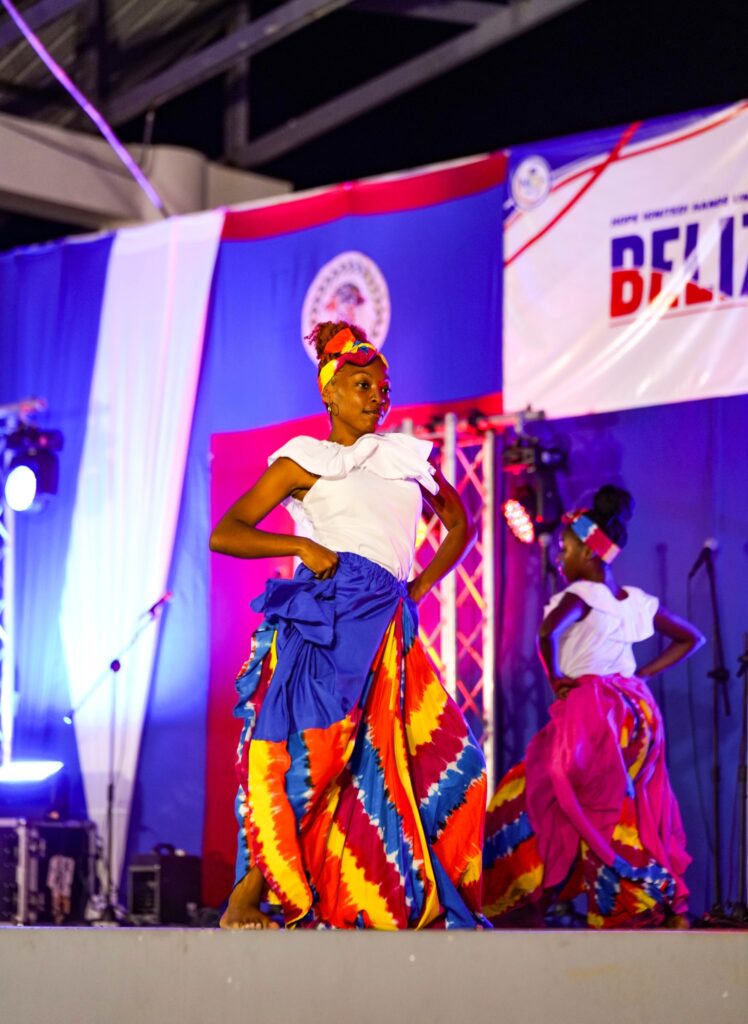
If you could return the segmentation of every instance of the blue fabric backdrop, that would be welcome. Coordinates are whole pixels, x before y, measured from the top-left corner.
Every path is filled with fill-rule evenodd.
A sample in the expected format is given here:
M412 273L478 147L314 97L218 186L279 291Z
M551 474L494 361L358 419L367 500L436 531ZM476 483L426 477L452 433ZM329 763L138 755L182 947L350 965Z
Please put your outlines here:
M720 546L715 559L726 659L731 672L732 716L722 719L722 805L725 893L735 895L737 862L736 775L741 708L740 686L734 674L748 624L745 584L748 573L748 395L560 420L543 426L543 437L560 439L570 452L569 472L560 476L562 494L568 508L589 502L596 488L607 481L629 488L638 503L629 530L629 543L613 567L618 581L643 587L680 615L690 614L686 577L706 538L717 538ZM709 908L713 899L709 848L711 837L711 682L705 677L712 664L712 625L704 570L691 581L691 615L710 643L688 662L659 677L651 686L665 717L668 762L694 861L686 878L692 890L692 909L698 914ZM503 531L505 619L501 644L502 760L505 769L522 757L531 734L547 720L548 690L533 646L542 611L538 548L525 548ZM654 638L636 650L639 665L654 652Z
M74 730L61 721L70 704L67 675L57 626L78 470L84 436L90 386L98 335L100 311L112 235L91 241L53 244L0 256L0 403L41 395L48 400L49 412L36 421L63 430L65 441L60 457L60 492L42 516L16 516L17 610L16 660L18 696L14 756L21 758L58 758L66 764L66 775L71 787L71 816L85 815Z

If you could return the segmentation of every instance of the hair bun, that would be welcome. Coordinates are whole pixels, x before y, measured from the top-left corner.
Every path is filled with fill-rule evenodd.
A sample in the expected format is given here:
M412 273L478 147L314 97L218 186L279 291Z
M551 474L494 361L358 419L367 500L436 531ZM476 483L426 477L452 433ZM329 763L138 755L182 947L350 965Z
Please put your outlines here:
M338 333L346 328L350 329L358 341L368 341L365 331L357 325L343 321L328 321L317 324L305 339L313 344L316 352L318 361L328 361L329 354L325 353L325 346Z
M601 487L595 494L593 501L593 510L609 520L615 518L627 523L632 517L635 505L632 495L624 489L609 484Z
M632 517L635 507L635 502L628 490L609 484L598 489L594 496L591 517L618 546L623 547L627 540L627 533L626 524Z

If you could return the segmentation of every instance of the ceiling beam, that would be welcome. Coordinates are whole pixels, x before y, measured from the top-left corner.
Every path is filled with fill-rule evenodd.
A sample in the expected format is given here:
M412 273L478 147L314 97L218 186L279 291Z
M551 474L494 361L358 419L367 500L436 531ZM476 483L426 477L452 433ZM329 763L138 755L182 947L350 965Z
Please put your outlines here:
M50 87L33 85L29 85L11 80L0 76L0 93L7 93L17 97L36 99L40 97L46 97L53 91Z
M477 26L310 111L248 143L235 158L241 167L260 166L391 100L464 64L580 4L588 0L521 0L521 2L501 9L490 19Z
M497 5L483 0L358 0L354 9L362 12L394 15L464 25L476 25L494 16L497 11Z
M212 43L228 24L224 11L223 0L215 0L211 10L203 1L201 18L184 18L172 28L166 37L158 39L144 33L128 41L128 48L121 51L112 40L109 50L110 81L122 92L131 89L139 82L173 66L176 62ZM15 98L0 100L2 112L49 122L69 127L79 121L79 108L71 102L53 79L49 85L23 87L0 80L0 93L6 92ZM76 0L81 7L91 0ZM81 130L88 132L90 125L81 125ZM111 27L112 23L110 18L106 23Z
M203 50L180 61L167 70L135 86L131 90L114 96L106 106L106 113L112 124L120 124L183 93L224 72L236 64L339 8L346 6L353 0L289 0L285 4L234 32Z
M181 22L164 38L155 41L151 38L141 40L135 47L128 44L126 49L120 48L112 67L112 84L111 92L124 94L134 88L140 82L160 73L215 41L217 36L224 31L228 23L222 15L215 13L209 20L189 21Z
M233 153L249 141L251 108L250 103L250 61L246 57L226 72L224 84L223 129L223 155L231 163ZM231 30L239 30L251 22L251 0L240 0L232 12Z
M119 40L119 57L125 65L165 50L167 55L160 67L155 65L148 73L148 77L170 66L179 50L169 50L170 45L197 32L205 33L212 28L212 38L207 36L208 41L213 41L222 34L229 22L232 5L223 0L200 0L199 4L182 0L150 0L149 17L140 16L135 29L122 13L122 0L110 0L114 9L110 16L110 34ZM169 31L165 33L157 19L160 11L169 19ZM147 77L138 71L134 79ZM200 45L208 45L205 41Z
M85 0L42 0L32 7L26 8L21 12L22 16L32 30L37 31L50 22L59 18L82 4ZM14 22L9 19L0 28L0 48L21 41L23 38Z

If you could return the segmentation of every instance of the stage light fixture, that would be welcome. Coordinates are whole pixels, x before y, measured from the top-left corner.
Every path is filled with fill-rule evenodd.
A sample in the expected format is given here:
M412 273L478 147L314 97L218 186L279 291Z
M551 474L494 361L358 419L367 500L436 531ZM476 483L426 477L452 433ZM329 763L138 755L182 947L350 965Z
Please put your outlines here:
M531 544L537 541L543 543L560 523L563 510L555 472L566 468L567 456L563 450L555 446L545 446L536 438L521 435L514 441L506 445L502 453L502 467L504 472L514 479L509 495L502 508L507 525L515 537L522 543Z
M64 762L58 761L33 761L10 761L0 766L0 783L10 783L19 784L45 781L61 770Z
M59 477L59 466L57 454L63 447L63 434L58 430L44 430L27 425L22 425L6 437L5 443L3 483L5 500L9 507L17 512L36 512L43 509L51 496L57 493Z
M502 507L506 522L513 535L522 543L531 544L535 541L535 530L533 521L534 511L534 495L531 488L521 488L516 491L514 497L506 500Z

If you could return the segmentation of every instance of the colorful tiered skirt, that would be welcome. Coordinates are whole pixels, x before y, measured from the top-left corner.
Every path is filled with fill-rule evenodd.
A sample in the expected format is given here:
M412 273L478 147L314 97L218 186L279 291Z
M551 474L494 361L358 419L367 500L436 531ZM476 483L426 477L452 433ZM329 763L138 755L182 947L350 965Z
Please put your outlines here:
M682 877L689 862L679 810L671 789L665 761L664 733L660 712L648 687L639 678L584 676L566 699L553 702L550 722L530 741L525 760L510 770L502 780L488 808L484 857L484 913L497 923L518 922L529 907L543 908L550 900L568 901L585 892L588 924L595 928L642 927L661 925L670 915L686 913L688 891Z
M443 688L417 636L417 613L404 585L383 568L360 556L342 553L333 579L319 580L303 565L292 580L271 580L253 606L265 619L254 635L250 657L237 680L237 715L245 720L239 746L240 789L237 805L240 828L239 878L256 865L266 879L269 900L279 903L286 926L385 929L441 927L473 928L485 922L481 915L486 783L484 758L459 709Z

